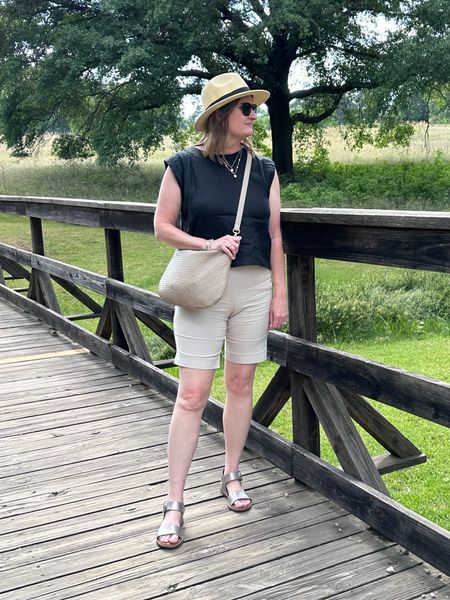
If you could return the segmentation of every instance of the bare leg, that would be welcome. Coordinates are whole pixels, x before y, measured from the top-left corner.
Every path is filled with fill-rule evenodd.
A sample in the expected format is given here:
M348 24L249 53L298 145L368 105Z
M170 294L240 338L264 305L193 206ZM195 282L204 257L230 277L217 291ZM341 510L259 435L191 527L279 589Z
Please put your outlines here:
M180 367L179 372L180 381L177 397L170 424L168 448L169 482L168 499L183 502L185 484L194 453L197 445L202 414L210 393L211 386L215 371ZM165 521L179 524L181 517L179 512L171 511L166 514ZM176 535L160 537L163 542L174 544L179 540Z
M256 368L256 364L239 364L228 361L225 364L225 382L227 394L223 417L223 422L225 438L225 474L239 470L239 464L241 456L247 437L251 420L252 410L253 381ZM243 489L239 481L231 481L226 485L229 492ZM249 504L249 500L237 500L235 506L242 508Z

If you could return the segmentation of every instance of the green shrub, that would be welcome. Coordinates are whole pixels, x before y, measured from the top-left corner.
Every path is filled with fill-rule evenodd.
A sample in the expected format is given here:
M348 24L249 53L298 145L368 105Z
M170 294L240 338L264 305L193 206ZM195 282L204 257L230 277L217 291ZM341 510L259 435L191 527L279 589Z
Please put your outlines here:
M318 281L317 290L317 318L318 340L327 343L345 340L355 341L376 338L421 336L431 332L450 333L450 288L447 275L431 273L406 272L379 275L371 274L364 275L358 282L352 282L338 286Z
M294 175L284 180L281 193L283 207L309 207L313 206L424 210L448 210L450 203L450 162L437 155L434 160L418 162L408 161L393 163L352 164L323 162L319 164L295 168Z

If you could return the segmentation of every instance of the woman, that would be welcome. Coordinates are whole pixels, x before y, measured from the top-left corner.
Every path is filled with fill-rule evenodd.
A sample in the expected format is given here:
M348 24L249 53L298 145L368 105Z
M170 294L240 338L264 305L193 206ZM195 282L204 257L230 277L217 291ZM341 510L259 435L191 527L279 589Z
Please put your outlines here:
M243 490L239 464L251 422L253 381L257 363L266 359L268 328L277 328L287 320L287 307L283 252L280 225L280 202L278 178L272 160L255 156L250 141L256 116L256 107L267 100L269 93L264 90L250 90L242 78L236 73L226 73L209 80L202 92L203 112L195 123L196 129L205 133L199 145L178 153L166 161L167 168L162 181L154 221L156 237L176 248L220 250L233 259L224 296L210 308L194 310L175 307L174 328L177 350L175 362L179 367L179 389L170 425L168 450L169 480L168 496L163 508L164 517L156 539L158 547L175 548L182 544L183 498L185 483L198 440L202 413L208 399L215 370L220 366L220 353L225 338L225 373L226 399L223 417L225 441L225 460L220 489L231 511L241 512L251 509L252 501ZM252 165L240 236L231 235L248 151L253 155ZM176 227L180 213L182 228Z

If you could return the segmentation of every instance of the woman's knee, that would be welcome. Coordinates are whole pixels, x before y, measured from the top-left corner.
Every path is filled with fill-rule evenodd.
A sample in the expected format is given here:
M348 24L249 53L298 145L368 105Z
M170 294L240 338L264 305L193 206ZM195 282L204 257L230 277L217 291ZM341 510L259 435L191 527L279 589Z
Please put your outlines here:
M246 369L241 371L239 370L235 370L226 374L225 381L227 392L232 394L235 396L247 396L251 395L253 386L253 372Z
M191 412L195 412L203 409L209 397L209 389L202 386L197 386L189 385L187 386L180 387L176 401L179 408Z

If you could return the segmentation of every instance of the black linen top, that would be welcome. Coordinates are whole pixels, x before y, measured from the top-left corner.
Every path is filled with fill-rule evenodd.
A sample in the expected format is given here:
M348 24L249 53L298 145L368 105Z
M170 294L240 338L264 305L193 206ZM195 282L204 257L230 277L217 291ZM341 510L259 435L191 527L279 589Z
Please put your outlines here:
M199 148L192 147L175 154L164 162L170 167L180 187L182 199L181 208L181 228L191 235L208 239L212 238L216 239L228 234L232 235L238 204L247 155L247 151L243 149L237 179L222 165L205 157ZM275 166L272 160L257 156L253 158L247 194L240 231L241 239L239 251L231 266L257 265L270 268L270 259L271 243L269 231L270 208L269 201L270 188L275 174ZM238 153L225 156L231 165Z

